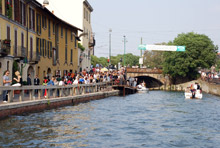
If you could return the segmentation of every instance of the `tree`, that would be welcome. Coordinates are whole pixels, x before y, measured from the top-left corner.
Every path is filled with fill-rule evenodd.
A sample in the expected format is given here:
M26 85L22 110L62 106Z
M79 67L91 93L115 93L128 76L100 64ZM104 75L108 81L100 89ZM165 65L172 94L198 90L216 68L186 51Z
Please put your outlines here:
M136 56L130 53L129 53L125 55L126 57L126 65L134 66L139 64L139 56ZM95 66L97 64L101 64L101 65L106 67L107 65L108 67L109 62L108 64L108 59L104 57L101 57L99 58L95 56L91 56L91 64ZM111 56L111 65L117 65L120 61L120 59L124 60L124 55L118 54L120 55L115 56ZM123 60L122 63L123 65Z
M163 52L161 51L145 51L144 54L144 64L142 64L150 68L154 68L154 67L158 68L162 68L163 66L164 59L163 54Z
M209 37L205 35L192 32L188 33L184 33L180 34L175 38L173 42L169 42L168 44L171 45L186 46L186 51L184 52L165 52L164 55L165 61L164 59L163 70L164 74L168 74L174 79L178 78L179 77L183 77L187 78L191 80L197 78L198 72L198 68L210 68L215 62L217 50L217 46L215 46Z

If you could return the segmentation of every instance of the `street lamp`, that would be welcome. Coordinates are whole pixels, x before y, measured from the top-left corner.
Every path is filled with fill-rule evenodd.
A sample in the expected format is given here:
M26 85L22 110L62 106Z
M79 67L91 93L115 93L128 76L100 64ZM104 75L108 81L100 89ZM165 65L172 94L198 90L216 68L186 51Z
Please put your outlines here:
M110 69L111 61L111 35L112 29L109 29L109 67Z
M126 41L126 36L124 34L123 38L124 36L124 68L126 64L126 60L125 62L126 59L125 58L126 54L125 56L126 50L126 45L127 39Z

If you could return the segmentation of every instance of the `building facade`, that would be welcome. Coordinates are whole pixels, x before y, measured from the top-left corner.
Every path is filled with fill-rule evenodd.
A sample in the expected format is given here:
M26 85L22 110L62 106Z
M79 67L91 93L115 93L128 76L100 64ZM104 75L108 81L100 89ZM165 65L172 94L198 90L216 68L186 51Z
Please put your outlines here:
M15 69L19 69L22 74L23 81L27 81L27 75L30 74L32 79L37 75L39 75L42 84L43 77L55 75L59 74L61 76L68 72L73 72L78 69L78 31L83 31L78 28L64 21L53 14L39 3L35 0L28 1L20 0L0 0L0 69L0 85L2 85L2 77L5 70L10 70L10 77L12 80L12 74Z
M78 30L78 34L79 36L81 41L79 43L85 48L84 50L78 49L78 55L79 59L78 64L78 71L82 70L83 69L89 68L91 64L91 55L94 55L94 48L95 44L94 35L92 28L92 21L91 17L93 10L92 6L90 4L87 0L76 0L72 1L68 0L62 0L53 1L51 0L49 6L46 7L49 9L55 12L56 15L63 18L68 22L74 25L83 30L83 32L79 31ZM37 0L41 2L43 1L41 0ZM56 8L55 8L51 6L56 6ZM62 8L62 13L61 11Z
M81 51L82 62L81 60L81 65L80 65L82 69L85 69L90 68L91 62L91 55L94 55L94 48L95 44L94 35L92 31L91 18L91 14L93 10L93 9L87 0L85 0L83 3L83 17L82 22L83 32L84 34L81 39L81 43L85 49L82 53Z

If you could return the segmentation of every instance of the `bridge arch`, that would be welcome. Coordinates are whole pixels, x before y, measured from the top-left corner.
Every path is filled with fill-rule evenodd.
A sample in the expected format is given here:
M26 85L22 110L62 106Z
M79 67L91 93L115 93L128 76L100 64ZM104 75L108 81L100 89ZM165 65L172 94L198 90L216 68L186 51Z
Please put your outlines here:
M137 78L137 84L139 84L143 82L144 81L146 85L147 88L153 88L162 86L163 84L161 81L153 77L147 76L138 76L134 77Z
M145 81L146 84L148 88L152 88L161 86L169 83L169 79L168 77L163 75L163 73L161 69L155 69L139 68L127 68L127 78L131 77L136 78L138 78L138 83L140 83L144 81Z

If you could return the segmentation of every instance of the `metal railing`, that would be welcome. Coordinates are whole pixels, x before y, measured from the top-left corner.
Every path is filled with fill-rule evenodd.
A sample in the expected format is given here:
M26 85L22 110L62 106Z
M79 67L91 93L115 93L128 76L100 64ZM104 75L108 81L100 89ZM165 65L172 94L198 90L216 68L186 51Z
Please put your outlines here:
M202 80L207 82L216 84L220 84L220 78L203 78Z
M16 87L12 86L7 86L0 87L0 90L4 91L8 91L8 103L13 102L14 98L13 95L14 91L20 91L18 95L19 95L19 101L21 102L25 100L25 93L29 94L28 99L29 101L38 99L39 100L44 98L46 99L59 97L63 97L79 95L83 95L88 93L92 93L99 92L103 90L105 90L110 86L112 86L112 83L108 82L102 82L104 83L86 84L73 85L61 86L33 86L35 85L29 86Z
M27 51L25 47L19 46L14 46L14 50L13 55L14 57L23 58L27 57Z
M31 63L31 62L39 62L40 61L40 55L39 52L36 52L36 51L33 52L32 55L29 55L28 61ZM30 54L31 54L31 53Z

